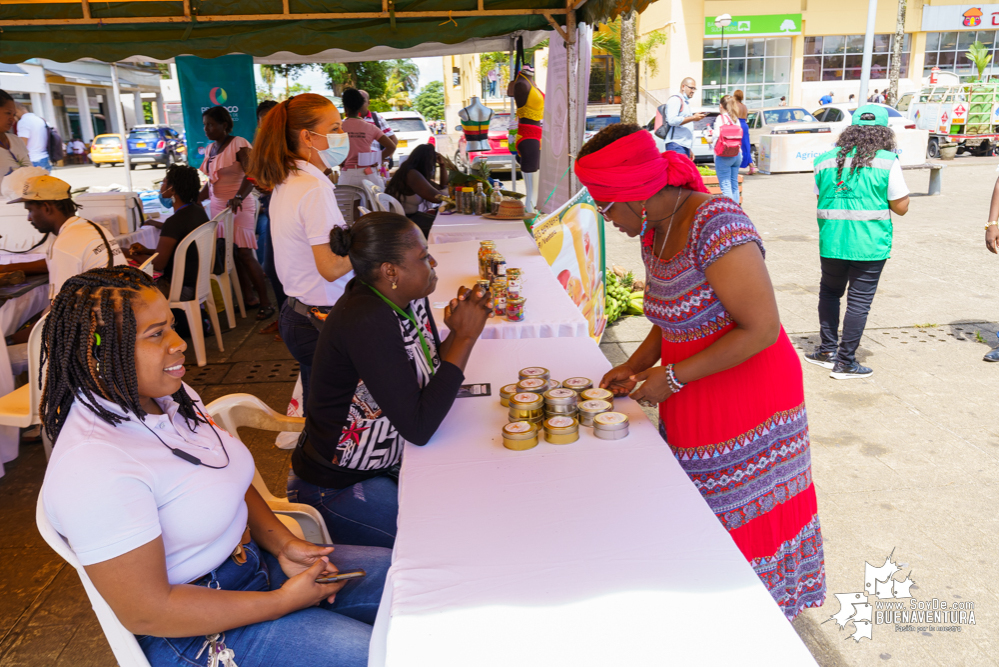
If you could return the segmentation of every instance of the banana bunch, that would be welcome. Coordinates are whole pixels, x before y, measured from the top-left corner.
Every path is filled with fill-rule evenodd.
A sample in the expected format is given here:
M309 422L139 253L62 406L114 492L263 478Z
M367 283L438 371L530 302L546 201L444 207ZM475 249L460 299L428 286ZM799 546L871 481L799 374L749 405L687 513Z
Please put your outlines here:
M606 289L606 305L607 323L611 324L622 316L643 314L643 291L632 291L637 286L631 273L620 276L617 272L612 271L607 274Z

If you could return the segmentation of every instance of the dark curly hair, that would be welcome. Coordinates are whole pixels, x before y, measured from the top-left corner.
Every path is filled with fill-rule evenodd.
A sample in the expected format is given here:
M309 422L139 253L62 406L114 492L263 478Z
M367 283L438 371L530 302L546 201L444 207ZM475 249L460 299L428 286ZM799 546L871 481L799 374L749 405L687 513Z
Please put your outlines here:
M409 156L399 167L384 189L386 193L398 199L402 196L412 195L414 191L407 185L407 179L409 172L414 170L422 174L429 181L433 181L437 163L436 150L434 144L422 144L415 148Z
M357 114L364 105L366 101L364 97L360 91L354 88L347 88L342 93L341 97L345 111L348 115Z
M106 423L113 425L129 421L128 412L143 420L146 414L140 405L135 360L136 321L132 303L143 288L157 289L152 278L140 270L125 265L91 270L68 279L53 301L43 329L40 379L43 383L40 411L43 425L52 442L56 441L76 399ZM190 396L183 387L171 397L180 405L179 411L192 429L205 420L199 417ZM126 416L107 410L96 400L97 396L118 405Z
M894 133L890 127L880 126L850 125L841 133L835 145L839 150L836 157L837 165L837 179L842 179L846 158L851 158L849 176L851 177L857 168L870 167L871 161L879 150L896 151L896 141Z
M167 169L164 179L173 190L178 199L187 204L194 202L197 198L202 187L198 170L193 167L188 165L174 164Z
M644 131L643 128L636 124L617 123L606 126L582 146L576 158L579 159L585 156L598 151L616 141L637 132Z

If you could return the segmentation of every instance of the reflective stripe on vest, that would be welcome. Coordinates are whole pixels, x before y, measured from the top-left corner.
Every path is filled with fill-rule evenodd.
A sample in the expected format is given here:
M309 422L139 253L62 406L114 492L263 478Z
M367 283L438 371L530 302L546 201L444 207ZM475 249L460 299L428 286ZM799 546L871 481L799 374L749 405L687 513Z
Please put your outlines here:
M897 157L893 152L879 151L872 159L869 166L859 167L851 173L853 159L851 155L845 159L841 176L838 176L837 154L839 149L834 149L814 159L815 181L818 187L817 216L820 234L820 256L825 257L861 261L873 261L885 259L890 255L892 236L892 224L887 192L890 171Z

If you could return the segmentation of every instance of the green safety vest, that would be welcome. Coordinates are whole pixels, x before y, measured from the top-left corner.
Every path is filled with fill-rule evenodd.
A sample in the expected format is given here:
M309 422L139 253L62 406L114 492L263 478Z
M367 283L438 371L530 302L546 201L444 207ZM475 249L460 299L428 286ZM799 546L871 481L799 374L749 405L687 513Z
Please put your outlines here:
M890 151L878 151L868 168L861 168L850 175L851 156L845 160L841 179L837 178L837 148L817 157L814 162L815 181L819 191L817 210L821 257L861 261L873 261L887 259L890 255L893 230L887 192L890 169L898 156Z

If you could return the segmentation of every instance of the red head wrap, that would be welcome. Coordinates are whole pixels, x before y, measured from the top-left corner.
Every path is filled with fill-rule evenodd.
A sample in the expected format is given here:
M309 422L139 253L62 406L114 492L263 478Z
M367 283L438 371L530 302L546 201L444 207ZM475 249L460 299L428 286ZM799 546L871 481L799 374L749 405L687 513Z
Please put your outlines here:
M701 176L693 162L684 155L669 151L660 154L650 133L643 130L626 136L595 152L576 160L575 173L594 199L603 202L622 202L647 200L668 185L680 187L704 193L709 193Z

